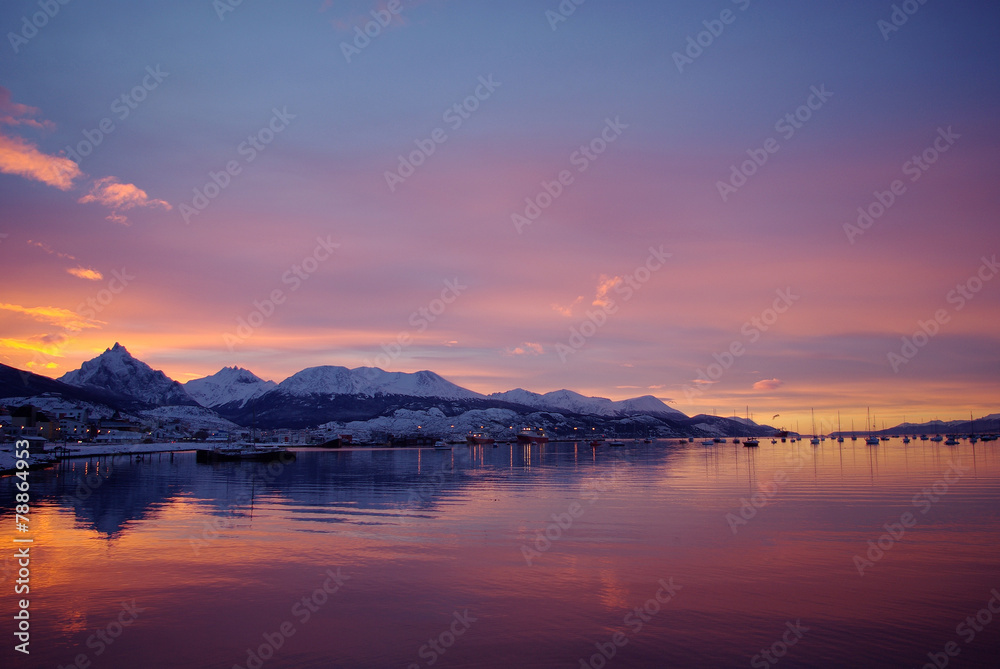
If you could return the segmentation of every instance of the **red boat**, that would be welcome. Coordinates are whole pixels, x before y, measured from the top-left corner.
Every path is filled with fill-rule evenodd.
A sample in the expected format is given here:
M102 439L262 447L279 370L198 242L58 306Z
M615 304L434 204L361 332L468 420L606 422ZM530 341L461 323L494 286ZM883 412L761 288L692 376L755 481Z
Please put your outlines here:
M524 428L517 436L518 443L523 444L542 444L546 443L550 440L541 429Z

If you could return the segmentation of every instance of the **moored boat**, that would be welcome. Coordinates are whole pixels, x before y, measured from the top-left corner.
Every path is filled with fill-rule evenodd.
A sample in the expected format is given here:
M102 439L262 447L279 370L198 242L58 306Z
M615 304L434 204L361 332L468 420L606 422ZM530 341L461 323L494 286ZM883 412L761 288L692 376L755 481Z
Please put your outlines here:
M544 431L540 429L524 428L518 433L517 438L518 443L523 444L544 444L549 441L549 437L545 435Z
M206 463L224 461L264 461L277 459L283 456L295 457L287 448L277 445L262 444L250 442L241 442L230 444L224 444L208 449L197 449L196 454L196 462Z

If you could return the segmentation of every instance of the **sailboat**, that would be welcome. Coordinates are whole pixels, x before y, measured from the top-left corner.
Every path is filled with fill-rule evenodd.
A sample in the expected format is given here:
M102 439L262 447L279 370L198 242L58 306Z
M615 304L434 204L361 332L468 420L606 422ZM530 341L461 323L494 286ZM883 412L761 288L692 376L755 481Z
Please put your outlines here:
M844 443L844 438L842 434L841 427L840 411L838 409L838 437L837 441L840 443Z
M879 438L873 434L871 425L870 414L870 408L866 420L866 425L869 435L866 439L866 444L870 446L875 445L875 446L879 445Z
M970 412L971 432L969 439L969 442L973 444L977 443L978 439L975 433L975 427L974 420L972 412Z
M857 436L854 429L853 419L852 418L851 425L851 429L852 435L851 439L852 441L856 441L857 440Z
M812 437L810 443L815 446L820 444L820 441L816 433L815 420L814 411L815 410L811 409L812 419Z
M755 437L751 436L743 442L744 447L759 447L759 441ZM749 432L750 419L749 408L747 404L747 429Z
M904 444L908 444L911 440L909 436L904 434L903 441ZM906 426L906 418L904 414L904 418L903 425ZM904 429L906 429L905 426Z

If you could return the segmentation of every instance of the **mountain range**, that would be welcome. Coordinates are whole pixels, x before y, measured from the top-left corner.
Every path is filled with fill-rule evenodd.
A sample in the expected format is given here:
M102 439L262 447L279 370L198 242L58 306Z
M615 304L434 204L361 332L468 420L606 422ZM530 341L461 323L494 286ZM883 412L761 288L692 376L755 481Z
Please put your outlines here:
M690 417L649 395L619 401L583 395L567 389L542 394L519 388L485 395L465 389L430 371L403 373L368 367L317 366L303 370L276 384L239 367L226 367L215 374L181 384L133 356L118 342L112 347L57 380L0 364L0 398L59 398L71 402L154 419L173 418L191 423L200 420L204 426L216 430L220 424L254 425L263 429L321 427L333 432L348 431L362 438L387 432L405 434L424 430L440 434L482 431L498 436L524 425L539 426L564 434L569 431L641 436L770 436L775 428L742 419L702 415ZM996 414L972 421L957 421L899 425L876 434L962 433L1000 429L1000 415Z
M485 395L461 387L428 370L413 373L391 372L369 367L350 369L338 366L322 366L305 369L278 383L262 379L247 369L227 366L215 374L181 384L132 356L124 346L119 343L56 380L9 368L6 374L0 374L0 397L28 397L45 392L70 399L100 403L124 411L149 410L159 407L204 407L219 416L245 426L254 424L262 428L300 428L335 423L355 423L406 415L419 423L419 418L458 417L475 412L499 410L493 417L498 423L523 422L530 416L532 425L583 420L591 429L608 429L607 422L642 416L652 427L673 429L693 420L654 397L646 396L620 401L586 396L566 389L543 394L520 389ZM484 416L478 415L460 423L483 422Z

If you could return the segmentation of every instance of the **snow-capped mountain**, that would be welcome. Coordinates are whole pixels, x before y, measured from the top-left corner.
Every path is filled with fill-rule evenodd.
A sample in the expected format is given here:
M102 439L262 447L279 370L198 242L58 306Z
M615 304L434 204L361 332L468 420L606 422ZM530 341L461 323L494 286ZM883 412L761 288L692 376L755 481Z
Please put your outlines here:
M365 367L352 369L336 366L320 366L303 370L278 384L277 390L294 396L331 395L360 395L370 397L378 395L399 395L413 397L432 397L446 399L478 399L484 396L451 383L432 371L420 371L415 373L389 372L376 368Z
M543 394L535 393L518 388L513 390L489 395L488 398L519 404L540 409L553 409L581 414L604 416L618 416L642 414L660 414L673 416L679 418L687 418L683 413L670 407L657 398L648 395L619 401L613 401L606 398L590 397L565 389Z
M214 375L186 382L183 387L191 397L204 407L216 407L236 402L238 406L243 406L249 401L277 388L277 384L272 381L265 381L248 370L233 366L224 368Z
M105 350L100 356L83 363L80 369L67 373L58 379L64 383L78 387L92 387L104 389L153 405L192 405L196 403L178 382L172 380L161 371L152 369L149 365L136 359L118 342L113 347Z

